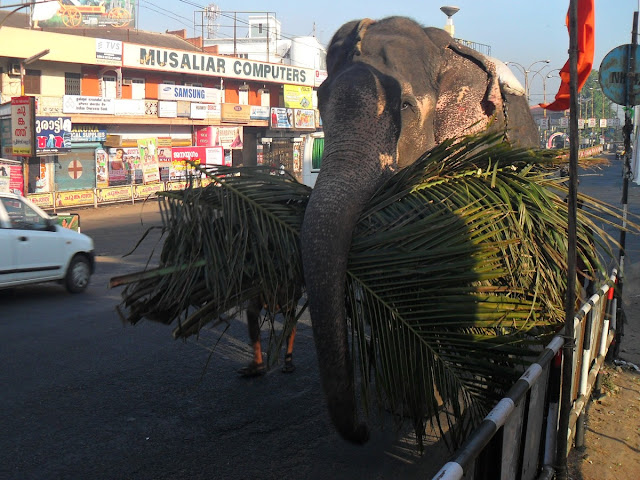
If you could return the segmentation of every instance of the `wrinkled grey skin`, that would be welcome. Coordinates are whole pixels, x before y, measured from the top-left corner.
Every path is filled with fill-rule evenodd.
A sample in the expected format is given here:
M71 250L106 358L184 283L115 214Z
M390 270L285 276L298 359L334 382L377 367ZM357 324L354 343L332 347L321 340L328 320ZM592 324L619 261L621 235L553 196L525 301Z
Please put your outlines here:
M448 138L455 138L487 129L505 131L508 140L523 146L536 146L537 132L525 98L500 87L493 64L474 51L453 43L452 39L444 30L422 27L407 18L391 17L374 23L353 21L340 28L331 41L327 57L328 77L319 88L319 107L325 131L325 145L323 163L306 211L301 233L304 274L322 383L332 421L343 438L354 443L365 443L368 438L368 428L358 421L345 315L345 280L348 254L353 230L361 211L381 182L393 172L416 161L421 154Z

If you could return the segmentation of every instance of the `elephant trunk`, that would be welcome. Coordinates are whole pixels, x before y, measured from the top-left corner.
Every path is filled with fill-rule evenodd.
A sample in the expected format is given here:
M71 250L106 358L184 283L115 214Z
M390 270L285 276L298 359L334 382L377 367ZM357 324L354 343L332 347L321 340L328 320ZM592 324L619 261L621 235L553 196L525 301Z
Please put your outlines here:
M322 385L325 393L331 420L343 438L353 443L362 444L368 440L369 433L366 425L358 423L354 382L353 364L350 356L348 328L346 322L345 291L348 254L355 225L379 178L379 173L370 172L368 180L363 168L348 170L349 162L342 161L339 175L329 168L321 172L307 207L301 233L303 266Z
M348 328L346 322L345 291L348 257L354 228L364 208L376 189L395 166L400 119L398 110L388 105L400 105L400 88L398 83L382 76L371 67L361 64L354 64L322 85L320 94L328 100L320 105L325 124L325 145L322 167L307 205L301 231L301 248L305 280L322 385L326 398L331 419L341 436L351 442L361 444L367 442L369 433L366 425L358 423L353 366L350 356Z

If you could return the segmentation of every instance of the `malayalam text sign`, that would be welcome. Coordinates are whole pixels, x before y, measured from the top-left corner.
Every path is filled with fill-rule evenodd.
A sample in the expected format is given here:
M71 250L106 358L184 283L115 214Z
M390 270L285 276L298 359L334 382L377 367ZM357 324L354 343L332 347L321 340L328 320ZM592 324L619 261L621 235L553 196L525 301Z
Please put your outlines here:
M20 97L12 97L11 102L11 115L13 155L20 156L30 156L34 154L33 143L34 131L33 127L35 107L34 97L26 96Z

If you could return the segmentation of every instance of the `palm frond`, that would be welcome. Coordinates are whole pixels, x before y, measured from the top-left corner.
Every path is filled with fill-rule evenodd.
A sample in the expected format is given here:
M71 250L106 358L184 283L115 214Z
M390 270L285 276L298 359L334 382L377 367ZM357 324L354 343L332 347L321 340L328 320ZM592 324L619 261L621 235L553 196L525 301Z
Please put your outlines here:
M428 421L456 445L511 385L551 335L563 327L567 264L567 211L563 179L554 174L550 158L530 151L510 148L496 135L487 134L455 142L446 142L424 155L419 161L392 176L371 199L356 226L348 259L346 306L352 333L352 356L366 411L373 397L401 419L410 418L420 445ZM204 325L217 321L222 312L241 310L246 300L262 292L274 300L283 290L294 296L293 286L304 285L298 235L311 189L287 177L275 176L260 168L219 168L205 171L213 181L210 186L160 194L166 237L158 269L144 275L113 280L128 285L123 292L122 316L133 324L144 318L175 324L174 337L196 335ZM585 273L603 270L595 246L606 254L615 242L599 224L605 216L611 224L621 217L615 208L583 196L578 214L578 249ZM635 223L627 221L628 228L639 231Z

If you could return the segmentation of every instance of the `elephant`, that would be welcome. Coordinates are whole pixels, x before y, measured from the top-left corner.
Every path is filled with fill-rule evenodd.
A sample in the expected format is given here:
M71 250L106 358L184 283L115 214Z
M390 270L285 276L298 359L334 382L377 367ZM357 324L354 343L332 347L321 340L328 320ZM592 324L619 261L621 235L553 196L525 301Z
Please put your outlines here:
M391 174L413 163L424 153L444 141L487 130L504 133L504 138L512 144L524 147L538 147L538 133L521 86L505 80L509 76L507 66L458 43L445 30L424 27L406 17L390 17L375 21L366 19L347 22L334 35L327 49L327 77L318 90L318 102L325 138L322 166L307 206L301 228L301 250L306 289L322 385L331 421L344 440L363 445L368 440L369 428L358 417L346 319L345 284L348 254L354 228L361 212L374 193Z

